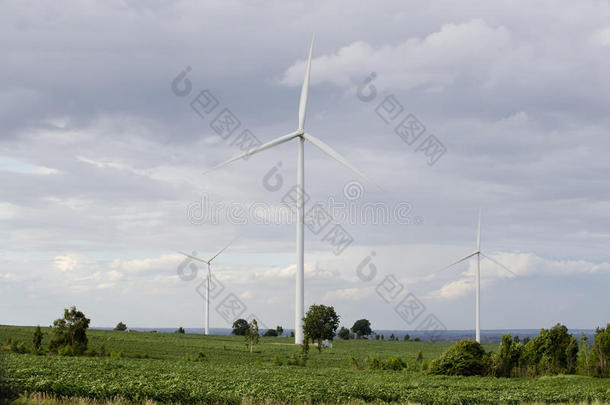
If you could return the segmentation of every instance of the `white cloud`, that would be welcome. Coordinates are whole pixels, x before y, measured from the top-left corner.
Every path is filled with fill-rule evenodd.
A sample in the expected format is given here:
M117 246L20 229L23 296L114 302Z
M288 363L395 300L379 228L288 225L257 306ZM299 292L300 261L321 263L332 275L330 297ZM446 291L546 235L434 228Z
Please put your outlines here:
M76 255L70 254L66 254L64 255L56 256L54 260L55 267L63 272L68 271L74 270L78 264L79 260Z
M470 74L474 71L484 74L488 65L502 53L511 40L508 30L503 26L492 27L480 18L458 24L445 24L439 30L423 38L411 38L395 45L386 45L374 47L365 42L359 41L343 47L333 54L320 56L313 59L316 69L316 74L312 76L312 83L328 82L341 86L349 86L364 79L363 75L374 71L386 87L390 85L394 88L407 89L420 85L441 86L452 83L459 74ZM280 82L287 85L301 85L306 60L301 60L286 70Z

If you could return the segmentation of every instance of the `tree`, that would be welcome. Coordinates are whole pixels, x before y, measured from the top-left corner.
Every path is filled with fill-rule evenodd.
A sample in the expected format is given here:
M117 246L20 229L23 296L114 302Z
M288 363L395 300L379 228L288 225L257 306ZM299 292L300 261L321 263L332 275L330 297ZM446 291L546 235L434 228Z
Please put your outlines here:
M353 325L351 329L357 336L359 338L372 334L372 331L370 321L366 319L361 319L356 321Z
M39 324L35 330L33 337L33 345L35 350L38 351L40 350L43 338L43 335L40 327Z
M283 327L278 325L276 328L277 336L282 336L283 334Z
M404 341L408 341L410 340L410 336L409 334L405 334L403 338Z
M253 345L258 344L259 342L259 332L258 325L256 319L253 319L248 325L248 327L245 333L246 344L249 345L250 351L251 354L253 350Z
M523 345L512 338L510 334L506 334L502 338L499 348L498 354L493 356L493 373L498 377L511 377L513 370L519 367L523 349Z
M337 335L340 338L344 340L348 340L349 339L351 335L350 330L344 327L341 327Z
M53 324L53 337L50 344L51 349L58 351L66 346L70 346L72 352L76 355L82 354L86 351L88 340L86 335L86 331L89 327L90 319L86 318L84 314L73 306L70 310L65 309L63 318L56 319Z
M263 336L266 337L277 337L278 335L277 330L275 329L268 329L264 334Z
M320 352L322 348L321 343L323 339L332 340L335 334L339 324L339 317L332 306L318 305L312 305L308 310L304 319L303 318L304 324L303 326L305 335L313 341L318 341L318 349Z
M179 327L174 333L181 334L185 334L185 331L183 327Z
M243 336L245 335L248 328L248 322L244 319L240 318L235 321L234 322L232 326L232 334L238 336Z
M477 342L473 340L464 340L456 343L450 347L438 358L431 362L429 371L431 374L458 375L470 376L475 375L484 375L486 371L485 368L485 352L482 346Z
M610 377L610 366L609 362L610 358L610 324L607 324L606 329L598 328L596 329L596 333L594 337L594 341L592 350L593 354L593 362L595 365L595 375L602 377Z
M127 326L121 321L115 326L114 330L117 331L123 331L127 330Z

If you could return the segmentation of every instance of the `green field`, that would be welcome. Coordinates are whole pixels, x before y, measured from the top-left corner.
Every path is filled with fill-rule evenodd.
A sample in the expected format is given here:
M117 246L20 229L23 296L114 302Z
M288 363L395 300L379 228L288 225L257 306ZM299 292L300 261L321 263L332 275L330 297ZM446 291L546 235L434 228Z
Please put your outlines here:
M292 338L262 338L254 353L249 353L241 337L101 331L88 331L89 347L98 350L104 345L106 352L123 352L125 357L75 357L41 356L3 352L0 359L5 379L13 392L40 392L62 396L104 399L119 397L129 400L151 399L160 402L207 403L241 403L245 400L260 401L271 399L288 402L346 402L351 401L437 403L484 403L610 401L610 380L578 376L541 377L536 379L477 377L430 376L419 372L357 369L352 367L352 357L362 360L367 356L378 356L383 359L398 356L413 363L420 350L428 361L438 356L450 345L444 343L352 340L334 342L334 348L319 353L312 345L306 367L285 365L289 357L300 352L300 348L290 344ZM0 342L5 343L9 337L30 343L34 328L0 326ZM191 362L183 360L185 353L195 356L200 352L206 353L207 361ZM45 329L45 346L50 338L50 329ZM273 363L276 355L283 361L281 367ZM494 350L496 345L486 345L485 350Z

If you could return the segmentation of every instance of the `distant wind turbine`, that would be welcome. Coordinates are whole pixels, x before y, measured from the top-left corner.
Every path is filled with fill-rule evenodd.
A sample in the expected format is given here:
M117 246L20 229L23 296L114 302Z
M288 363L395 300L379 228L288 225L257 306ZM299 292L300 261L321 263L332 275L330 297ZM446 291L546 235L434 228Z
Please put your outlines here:
M297 194L296 199L297 217L296 226L297 230L296 237L296 253L297 257L296 264L295 331L295 344L302 344L304 337L302 321L304 314L304 197L305 192L304 185L304 141L306 140L326 154L351 170L370 183L381 189L378 185L351 164L337 152L319 139L309 134L304 131L311 63L314 38L312 37L299 104L298 119L298 127L295 131L253 148L242 154L237 156L206 171L205 173L220 168L240 159L242 159L292 140L297 138L298 144L297 171Z
M181 254L194 260L207 264L208 271L207 284L206 300L205 313L205 323L204 334L207 335L209 334L209 320L210 294L211 272L211 265L212 261L231 245L236 239L232 241L219 251L213 256L210 259L206 260L200 258L186 253L181 251L177 251Z
M517 275L507 267L499 262L481 252L480 248L481 236L481 210L479 210L477 236L476 247L476 251L462 258L439 271L448 269L455 265L467 260L475 256L477 257L476 277L475 275L476 282L475 291L475 315L476 337L476 341L480 343L481 342L480 333L480 266L481 256L482 256L515 276Z

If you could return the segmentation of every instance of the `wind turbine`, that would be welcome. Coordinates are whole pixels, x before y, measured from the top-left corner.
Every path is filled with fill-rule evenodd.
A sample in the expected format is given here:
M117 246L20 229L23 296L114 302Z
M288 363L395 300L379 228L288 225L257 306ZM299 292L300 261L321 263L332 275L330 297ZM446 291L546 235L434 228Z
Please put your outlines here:
M211 265L212 261L231 245L236 239L235 239L228 244L209 259L207 260L202 259L193 255L191 255L181 251L178 251L178 253L197 261L207 264L208 274L207 281L207 285L205 313L205 323L204 334L207 335L209 334L209 320L210 294L211 272Z
M311 61L314 40L312 36L300 98L298 114L298 126L297 130L256 147L252 148L246 152L214 167L204 172L207 173L236 161L266 150L292 140L296 138L298 147L297 166L297 186L296 206L297 210L296 233L296 280L295 313L295 344L302 344L304 337L302 322L304 315L304 200L304 144L306 140L326 154L351 170L370 183L381 189L378 185L351 164L337 152L319 139L305 132L304 128L310 75Z
M477 232L476 251L464 257L444 268L440 271L448 269L453 266L476 256L477 260L477 264L475 276L475 317L476 341L480 343L481 342L480 335L480 268L481 256L487 259L515 276L517 275L507 267L499 262L481 252L480 246L481 238L481 210L479 210Z

